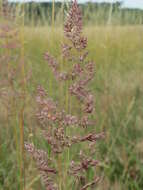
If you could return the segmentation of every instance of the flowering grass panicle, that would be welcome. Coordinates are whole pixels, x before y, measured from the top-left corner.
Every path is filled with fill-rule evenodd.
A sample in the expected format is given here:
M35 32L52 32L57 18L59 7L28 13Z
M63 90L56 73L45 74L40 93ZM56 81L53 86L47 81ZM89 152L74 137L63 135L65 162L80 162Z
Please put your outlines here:
M80 109L80 114L74 115L70 113L66 113L66 110L59 108L58 104L54 102L50 97L49 99L47 92L40 86L38 86L36 99L37 103L37 111L36 116L42 131L42 135L50 147L50 153L47 157L51 163L44 164L44 166L39 165L39 159L35 158L35 150L34 146L28 143L25 143L25 147L27 151L31 153L36 161L36 163L38 159L38 169L43 172L44 167L46 168L48 168L44 170L44 176L48 176L46 181L43 180L47 189L48 190L53 190L57 188L61 190L66 189L65 180L64 176L73 175L73 180L68 187L69 188L74 187L74 189L86 190L90 187L94 187L99 180L95 173L95 169L99 162L94 158L95 154L95 147L96 141L104 137L104 133L97 134L94 129L95 121L91 120L91 119L94 114L94 96L91 92L88 86L90 82L94 77L94 62L87 60L88 53L86 49L87 45L87 40L82 34L82 15L76 0L72 4L71 8L68 14L64 27L65 43L62 44L62 54L64 62L68 63L64 71L60 71L60 66L58 62L54 57L49 54L49 52L45 53L45 58L48 62L49 65L58 82L69 82L68 92L70 96L76 98ZM73 153L77 155L71 155L71 164L69 164L69 169L67 169L67 164L60 163L61 166L54 165L56 169L49 169L52 162L55 163L55 159L56 155L65 155L66 150L72 150L76 149L76 146L80 146L80 154ZM60 177L58 178L56 177L51 179L54 185L53 187L48 179L51 173L55 175ZM94 172L93 178L90 182L87 173L90 171ZM61 187L61 176L64 184ZM42 159L40 162L45 163ZM73 158L76 158L74 162ZM44 177L41 175L42 179ZM57 162L59 163L59 159Z

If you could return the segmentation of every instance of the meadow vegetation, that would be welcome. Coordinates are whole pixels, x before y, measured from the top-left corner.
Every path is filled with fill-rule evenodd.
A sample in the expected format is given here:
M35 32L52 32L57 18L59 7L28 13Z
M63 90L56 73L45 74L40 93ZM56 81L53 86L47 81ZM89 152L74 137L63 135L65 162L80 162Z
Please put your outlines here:
M88 39L88 44L89 58L95 62L95 77L90 87L95 95L95 113L94 118L96 121L95 128L97 132L104 131L106 135L104 140L97 142L96 156L101 162L96 172L103 179L97 187L97 190L142 190L143 186L143 152L142 148L143 144L143 127L143 77L142 73L143 65L143 25L137 25L115 26L109 25L101 26L85 25L83 33ZM36 146L44 149L48 149L47 144L43 140L35 117L36 103L35 99L37 86L42 85L47 91L49 96L58 101L64 106L66 101L66 91L64 88L61 95L61 90L53 76L48 64L44 59L45 52L48 51L59 60L61 59L60 54L60 44L63 40L63 27L37 26L24 26L20 22L14 27L18 27L20 48L17 50L12 50L8 51L2 48L0 50L0 140L0 189L5 190L36 190L40 189L44 190L44 185L41 183L39 174L32 159L23 150L23 141L33 142ZM8 61L9 69L5 68L7 61L2 59L3 55L10 55L8 54L17 55L16 59ZM72 109L75 110L78 106L77 102L72 102ZM62 162L67 163L66 156ZM4 42L1 37L1 44ZM93 176L89 173L89 178ZM11 76L13 81L11 84Z
M125 25L129 24L134 25L143 24L143 10L141 9L131 9L123 7L122 3L123 2L119 0L119 1L111 3L105 2L100 3L96 2L90 2L90 1L83 4L79 4L80 8L82 11L83 16L84 24L103 25L109 24L116 25ZM53 13L53 3L51 2L41 2L37 3L33 2L25 2L23 6L24 6L25 18L25 24L28 25L51 25L52 21ZM68 10L71 4L71 3L66 1L64 2L58 2L54 3L54 10L55 24L59 26L63 21L63 20L66 16L66 14L65 14ZM10 4L12 5L14 9L18 5L19 7L19 4L13 3Z

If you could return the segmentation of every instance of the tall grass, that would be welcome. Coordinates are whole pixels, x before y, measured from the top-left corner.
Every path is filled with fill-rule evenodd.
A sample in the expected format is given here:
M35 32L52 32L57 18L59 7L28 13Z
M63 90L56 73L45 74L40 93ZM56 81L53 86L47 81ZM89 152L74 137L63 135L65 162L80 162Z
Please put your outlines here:
M104 130L108 133L105 142L100 143L97 151L101 152L97 156L102 160L100 174L104 176L104 182L96 189L103 190L119 190L123 189L140 190L143 186L143 173L142 160L143 156L142 145L143 143L142 138L143 132L142 128L143 116L143 89L142 85L143 81L142 73L143 65L143 56L142 52L143 46L142 42L143 30L142 26L90 26L85 28L84 32L89 40L88 50L90 58L96 62L96 77L91 86L96 94L96 113L95 117L97 130ZM43 54L46 50L50 50L55 56L59 57L59 43L63 38L61 27L55 27L54 34L49 26L45 27L25 27L21 34L25 36L20 39L25 50L24 54L21 52L22 59L26 57L28 69L32 69L31 81L27 83L26 101L28 99L29 104L27 103L24 108L25 111L18 107L16 101L15 110L16 114L15 117L9 117L9 114L5 115L5 109L2 100L0 96L0 151L0 189L5 190L11 190L20 189L20 174L17 162L16 160L20 161L19 152L20 145L19 136L21 130L21 151L23 146L23 128L25 131L25 138L30 139L33 134L37 136L36 142L40 141L43 147L47 148L45 144L40 139L39 131L37 128L37 124L33 116L35 105L33 99L36 87L40 83L49 90L49 76L51 77L49 68L47 64L43 59ZM26 189L45 189L40 182L38 173L35 169L35 166L31 160L26 160L25 167ZM77 105L68 97L67 90L62 87L61 94L59 94L59 89L54 79L52 79L52 94L57 98L61 99L61 95L66 92L65 106L70 113L69 107L73 110ZM25 74L21 69L20 79L23 81ZM12 132L12 127L16 129L15 132ZM16 140L17 146L12 142ZM13 106L11 101L8 106ZM26 43L23 42L22 38L24 38ZM18 155L15 153L17 148ZM16 85L17 84L16 79L14 79ZM68 162L68 153L66 161ZM0 81L3 82L2 76ZM21 159L23 160L23 155Z
M24 165L24 115L26 92L26 78L24 61L25 57L24 52L24 7L22 7L22 16L17 13L18 9L13 10L9 5L7 1L2 1L1 18L2 18L1 22L1 26L0 30L1 34L0 38L1 42L1 51L0 58L5 60L6 63L0 62L1 66L1 72L4 76L4 78L1 77L1 90L3 94L3 88L7 94L6 100L5 101L5 97L1 96L1 102L6 101L7 106L7 131L10 125L12 129L9 131L13 137L11 145L14 149L14 154L16 154L14 167L16 172L17 179L17 183L15 184L15 188L24 189L25 182ZM3 81L6 81L4 86ZM5 66L6 68L8 70L5 70ZM15 160L10 160L13 162ZM13 132L11 132L13 128Z
M88 50L91 50L89 55L91 59L95 60L96 64L96 80L93 82L92 87L96 93L96 127L107 131L107 135L105 143L101 144L100 147L102 151L103 167L105 175L104 183L98 188L103 189L120 189L124 188L139 189L142 185L141 181L142 177L141 157L142 151L140 147L142 142L142 117L143 111L142 106L142 99L143 91L142 84L143 80L142 75L142 60L143 62L142 50L143 46L141 42L142 38L142 26L130 27L132 26L124 27L113 27L111 26L107 27L86 27L84 32L88 36L89 42ZM43 59L43 53L49 49L55 56L59 56L59 48L58 43L63 40L61 28L56 28L54 35L55 39L55 43L51 42L52 37L51 28L45 27L37 28L25 28L25 39L27 43L25 45L25 53L29 59L30 65L29 65L32 69L32 80L28 86L28 90L29 94L34 95L34 90L39 83L39 82L48 89L49 74L50 72L47 64ZM32 175L27 178L27 186L30 185L31 179L35 180L32 185L35 189L39 187L38 174L36 178L36 173L32 173ZM54 91L53 95L60 99L60 95L56 84L53 78L53 83L52 83ZM31 118L34 110L31 110L31 105L28 105L26 113L26 117ZM30 121L28 120L29 124L34 126L32 130L38 134L34 120ZM132 176L131 178L132 172L135 172L137 176L133 183ZM73 110L76 105L72 102L72 106ZM31 171L32 165L26 169ZM28 96L31 100L32 96ZM124 178L127 181L124 183ZM108 168L106 163L108 163Z
M25 44L24 37L24 14L25 14L24 10L24 6L22 3L21 9L22 13L21 18L20 35L20 41L21 45L20 58L21 76L22 93L23 97L21 100L21 107L19 113L19 119L20 137L20 184L21 182L20 187L21 190L25 189L25 165L24 144L24 114L25 108L26 90L26 81L25 76L26 78L25 71L25 57L24 42Z

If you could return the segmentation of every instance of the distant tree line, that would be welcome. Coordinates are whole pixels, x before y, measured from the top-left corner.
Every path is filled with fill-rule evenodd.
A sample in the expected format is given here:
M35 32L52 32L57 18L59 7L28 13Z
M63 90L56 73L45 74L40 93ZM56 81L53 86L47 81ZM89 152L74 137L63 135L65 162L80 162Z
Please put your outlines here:
M122 2L110 3L98 3L86 2L88 3L80 4L80 5L84 18L84 20L85 24L104 25L110 24L115 25L136 25L143 24L143 10L137 9L132 9L122 8ZM45 25L46 24L51 25L52 21L52 17L54 17L54 22L57 26L63 23L68 7L69 9L70 3L66 3L56 2L54 6L54 10L53 12L52 2L42 2L40 3L30 2L28 3L21 4L15 3L11 3L11 6L14 7L19 6L17 7L24 6L24 7L25 24L41 25Z

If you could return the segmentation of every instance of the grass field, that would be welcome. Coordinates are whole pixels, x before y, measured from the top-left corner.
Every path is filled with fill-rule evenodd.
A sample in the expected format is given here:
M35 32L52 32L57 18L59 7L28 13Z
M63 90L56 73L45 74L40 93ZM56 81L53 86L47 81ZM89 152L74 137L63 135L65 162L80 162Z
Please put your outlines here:
M95 114L96 123L95 128L99 131L105 131L106 135L105 139L99 142L97 146L97 156L101 162L101 166L97 170L97 175L104 177L102 183L96 188L99 190L143 190L143 131L143 73L143 26L104 26L98 27L90 26L84 28L84 33L88 39L89 58L95 61L96 67L96 72L95 77L91 87L95 94L96 100L96 116ZM45 148L47 147L41 138L35 117L35 96L37 85L41 83L47 90L49 95L61 101L64 106L64 98L60 100L59 93L59 89L50 71L47 63L43 57L46 50L60 59L60 44L63 38L62 28L36 27L24 27L24 49L25 69L27 73L30 69L30 79L26 85L26 90L24 114L24 139L41 145ZM7 109L4 104L0 101L0 185L0 190L20 190L20 171L21 159L19 154L20 146L19 114L17 113L21 106L18 99L15 115L7 115ZM25 152L24 156L25 164L25 190L45 190L39 179L39 175L32 160ZM7 98L10 98L10 93Z

